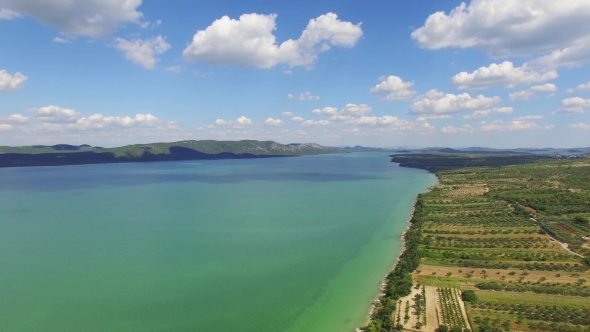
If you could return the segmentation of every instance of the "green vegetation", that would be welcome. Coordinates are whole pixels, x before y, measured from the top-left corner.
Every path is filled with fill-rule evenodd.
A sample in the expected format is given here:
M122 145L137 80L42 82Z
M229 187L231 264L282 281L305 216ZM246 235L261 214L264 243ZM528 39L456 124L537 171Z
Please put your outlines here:
M0 147L0 167L41 166L73 165L86 164L134 162L190 160L234 159L310 155L343 152L343 149L321 146L317 144L291 144L285 145L270 141L255 141L251 140L239 141L194 141L190 140L170 143L137 144L114 148L108 148L92 147L88 145L76 146L67 145L15 147Z
M388 275L386 294L380 300L367 331L394 331L391 315L398 299L410 294L412 282L438 288L438 311L447 330L467 328L455 301L465 301L468 317L474 331L590 331L589 308L585 301L590 295L588 283L590 276L590 246L587 238L590 234L590 159L582 157L571 160L554 160L544 156L511 154L507 155L490 155L433 153L393 155L391 160L407 167L415 167L435 172L440 182L428 192L418 197L410 227L405 236L406 250L392 273ZM387 314L388 303L393 303L393 309Z

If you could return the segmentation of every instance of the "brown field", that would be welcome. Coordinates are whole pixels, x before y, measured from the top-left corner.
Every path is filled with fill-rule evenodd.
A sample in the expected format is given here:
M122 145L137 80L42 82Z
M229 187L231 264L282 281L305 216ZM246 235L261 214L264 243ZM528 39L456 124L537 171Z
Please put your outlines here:
M563 225L557 222L552 222L551 224L562 230L567 233L571 235L577 236L576 232L575 232Z

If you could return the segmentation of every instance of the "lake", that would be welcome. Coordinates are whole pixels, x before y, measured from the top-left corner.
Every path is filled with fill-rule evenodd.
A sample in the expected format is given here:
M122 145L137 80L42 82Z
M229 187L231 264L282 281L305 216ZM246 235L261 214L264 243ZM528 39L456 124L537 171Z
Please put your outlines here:
M377 297L382 278L393 266L401 250L401 236L406 227L415 197L436 182L435 176L420 170L403 168L391 162L385 153L357 153L291 158L145 163L0 169L0 331L44 331L48 332L85 331L231 331L348 332L365 323L371 302Z

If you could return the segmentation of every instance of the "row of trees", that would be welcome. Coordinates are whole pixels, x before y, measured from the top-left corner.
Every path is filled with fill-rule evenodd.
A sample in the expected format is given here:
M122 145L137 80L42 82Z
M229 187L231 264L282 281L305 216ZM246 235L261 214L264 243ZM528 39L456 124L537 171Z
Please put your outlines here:
M476 283L476 288L483 290L508 291L511 292L525 292L530 291L535 293L544 294L562 295L571 296L590 297L590 289L586 287L580 287L584 284L579 282L575 285L561 285L539 284L522 284L491 282Z
M405 249L401 255L393 271L387 275L386 280L385 294L380 298L369 323L363 330L370 332L387 332L401 330L399 324L394 327L391 317L396 308L396 304L399 299L410 294L413 283L411 273L420 265L420 257L418 248L422 240L422 228L424 224L424 204L422 199L422 195L419 195L416 202L413 215L410 221L410 226L404 235Z

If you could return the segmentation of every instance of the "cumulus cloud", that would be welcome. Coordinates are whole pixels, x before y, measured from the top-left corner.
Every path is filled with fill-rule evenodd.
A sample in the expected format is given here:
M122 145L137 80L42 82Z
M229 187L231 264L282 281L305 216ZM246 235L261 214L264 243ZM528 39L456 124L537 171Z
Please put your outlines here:
M581 123L582 122L575 124L571 124L567 127L574 129L583 130L588 130L590 129L590 125L589 124Z
M361 116L371 112L373 108L366 104L362 104L358 105L349 103L340 111L341 116L342 115Z
M293 99L297 98L299 100L303 100L301 101L308 100L318 100L321 98L318 96L316 96L309 92L298 94L300 95L296 97L296 96L292 94L289 94L287 95L288 99Z
M441 132L447 134L466 133L469 133L474 132L475 129L472 126L468 125L464 125L459 127L451 126L442 127Z
M333 123L327 120L306 120L308 121L304 121L301 125L304 127L324 127L333 125Z
M371 93L382 98L387 101L400 100L406 100L411 98L417 93L412 88L415 82L404 82L400 77L396 76L390 76L383 79L382 82L377 85L370 90Z
M296 116L297 117L293 117L291 120L291 121L296 122L303 122L304 120L304 118Z
M214 124L216 126L225 126L232 125L236 128L240 128L253 125L254 124L252 120L251 119L244 116L240 117L234 121L227 121L223 119L217 119Z
M264 125L271 126L281 126L283 125L283 121L279 119L275 119L268 117L263 123Z
M293 117L295 114L291 112L282 112L281 115L287 117Z
M8 124L0 124L0 131L7 131L12 129L13 128L12 125Z
M334 107L325 107L322 109L316 109L312 110L311 114L316 115L337 115L338 113L338 109Z
M574 88L570 88L566 90L566 93L573 93L577 91L586 91L590 90L590 82L589 82L585 84L581 84Z
M574 97L572 98L568 98L561 101L561 108L555 113L561 113L580 114L584 113L586 108L590 107L590 99L585 99L578 97Z
M29 121L29 118L24 116L20 114L13 114L5 118L0 118L1 121L13 123L25 123Z
M421 47L428 49L438 49L450 47L461 48L476 47L484 50L494 56L526 56L542 53L547 53L560 48L568 47L582 43L590 34L590 1L570 0L555 1L549 0L524 0L520 1L506 0L487 1L483 0L472 0L469 5L463 3L452 10L448 15L443 12L438 12L430 15L423 26L415 30L412 34L412 38L416 40Z
M544 129L548 130L553 129L554 125L543 126L543 127L532 121L520 120L516 120L506 122L502 120L498 120L490 122L482 122L480 129L483 131L514 131L519 130L540 129Z
M537 92L549 93L557 91L557 87L553 84L547 83L543 85L534 86L526 90L514 92L509 94L510 100L528 100L533 97L537 96Z
M475 119L489 116L493 114L512 114L514 111L512 107L503 107L499 108L495 108L487 110L482 110L476 111L472 114L463 116L462 119L467 120L471 120Z
M539 115L531 115L529 116L525 116L514 118L514 120L519 121L525 121L536 120L540 120L544 118L543 116Z
M142 66L147 69L153 69L157 61L156 56L165 53L172 46L166 42L165 38L159 35L159 36L149 39L142 40L140 39L128 40L121 38L116 38L116 47L125 53L125 57L132 62Z
M439 120L452 119L452 116L447 114L443 114L445 115L431 115L421 116L417 118L417 121Z
M18 72L13 75L9 74L6 70L0 70L0 93L9 91L13 91L18 90L24 87L24 83L28 80L28 77Z
M81 114L73 109L62 108L58 106L52 105L39 108L33 108L28 110L33 113L38 120L44 122L75 122Z
M493 63L486 67L481 67L471 73L466 72L462 72L456 75L452 79L452 84L456 86L460 89L485 89L497 86L504 86L510 88L521 85L528 85L534 83L541 82L557 78L559 74L554 70L543 73L540 73L533 70L528 70L524 67L514 67L513 63L508 61L499 64Z
M188 61L203 61L216 64L237 66L242 67L252 66L260 68L270 68L280 64L286 64L290 66L312 66L320 54L329 50L332 46L353 47L362 35L361 25L339 20L336 14L328 13L310 21L298 40L290 39L278 45L273 32L276 28L276 14L265 15L253 13L241 15L238 20L225 16L215 21L204 30L200 30L195 34L191 43L183 52L184 59Z
M98 129L108 127L120 127L143 126L149 126L158 123L160 120L156 117L150 114L136 114L134 118L127 116L122 117L116 116L105 116L101 114L95 114L88 117L83 117L77 120L75 124L75 128L84 130L91 129Z
M74 1L52 0L0 0L0 16L12 18L27 14L42 23L56 27L65 34L103 38L112 35L120 25L127 23L142 24L143 14L136 9L142 4L142 0L96 0Z
M411 113L416 114L446 114L456 112L486 109L491 107L501 102L501 98L497 97L487 97L480 95L473 97L466 93L456 95L443 93L434 89L427 92L426 94L418 96L414 101L411 107Z

